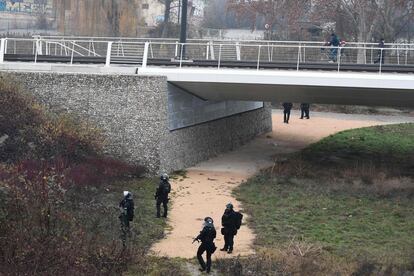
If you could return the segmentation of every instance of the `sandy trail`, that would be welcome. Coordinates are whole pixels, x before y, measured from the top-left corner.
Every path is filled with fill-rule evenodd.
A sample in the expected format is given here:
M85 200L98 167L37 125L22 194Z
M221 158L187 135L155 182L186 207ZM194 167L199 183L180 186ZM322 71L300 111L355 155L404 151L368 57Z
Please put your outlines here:
M223 237L220 233L222 215L226 204L231 201L237 210L241 209L240 203L231 195L231 191L241 183L263 168L273 165L272 157L277 154L295 151L328 135L347 129L384 124L404 122L414 122L414 117L390 116L351 115L317 112L311 113L311 120L300 120L298 112L292 112L290 124L284 124L281 110L273 110L273 132L261 136L250 143L236 150L211 159L187 170L186 178L172 181L172 208L169 214L169 223L171 230L166 233L166 237L153 246L152 252L160 256L194 258L198 245L190 243L201 229L203 217L210 216L214 219L217 232L216 246L220 248L224 245ZM234 255L248 255L254 253L252 246L255 237L253 231L244 224L235 238ZM217 250L214 256L218 259L229 255Z

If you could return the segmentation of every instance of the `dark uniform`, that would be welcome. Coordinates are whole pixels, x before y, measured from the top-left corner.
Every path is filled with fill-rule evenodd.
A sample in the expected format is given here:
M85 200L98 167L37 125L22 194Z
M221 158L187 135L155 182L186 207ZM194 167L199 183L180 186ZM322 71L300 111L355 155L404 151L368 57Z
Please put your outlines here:
M155 194L156 204L157 214L157 218L160 218L160 214L161 204L163 204L164 214L163 212L163 217L167 218L168 207L168 203L169 199L168 196L170 192L171 188L171 186L168 180L168 176L166 176L162 175L161 178L160 182Z
M130 221L132 221L134 216L134 202L132 198L132 194L126 191L124 193L124 197L119 204L120 213L119 217L121 224L121 239L123 243L124 247L125 246L126 240L127 235L130 235Z
M216 248L214 241L216 237L216 231L213 222L212 218L207 217L205 220L202 231L200 233L195 239L201 241L201 243L197 251L197 258L201 267L200 271L205 271L209 273L211 269L211 255L215 252ZM206 263L205 263L202 255L206 251Z
M224 236L225 246L219 250L223 251L227 251L230 255L232 253L234 244L234 237L237 233L237 216L231 204L228 204L224 213L222 217L222 228L221 232Z
M383 65L385 61L385 50L384 52L385 44L385 40L383 39L381 39L377 47L381 49L378 49L377 58L374 62L376 63L380 63L380 61Z
M303 119L304 115L307 119L311 118L309 117L309 113L310 105L307 103L303 103L300 105L301 111L301 115L300 119Z
M330 46L331 46L330 53L330 61L335 62L337 61L338 49L340 42L336 34L332 33L331 36L330 41L325 45Z
M291 103L283 103L282 106L283 104L284 112L284 123L288 123L290 118L290 113L293 106L293 104Z

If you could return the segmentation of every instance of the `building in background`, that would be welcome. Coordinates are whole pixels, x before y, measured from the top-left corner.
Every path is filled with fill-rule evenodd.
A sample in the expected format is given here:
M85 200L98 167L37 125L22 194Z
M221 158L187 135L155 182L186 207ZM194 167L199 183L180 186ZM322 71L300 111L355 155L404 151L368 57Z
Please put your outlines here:
M26 13L31 14L39 14L39 13L51 15L53 12L53 0L12 0L14 1L8 0L0 0L0 12Z

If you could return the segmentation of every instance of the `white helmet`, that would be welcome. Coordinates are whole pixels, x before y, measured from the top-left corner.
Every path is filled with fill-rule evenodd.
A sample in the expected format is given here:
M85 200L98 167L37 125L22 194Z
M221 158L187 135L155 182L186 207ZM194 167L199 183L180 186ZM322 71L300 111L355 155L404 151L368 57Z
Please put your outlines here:
M127 196L131 193L128 191L123 191L124 198L125 197Z
M161 180L168 180L169 178L168 174L164 173L162 173L160 177Z

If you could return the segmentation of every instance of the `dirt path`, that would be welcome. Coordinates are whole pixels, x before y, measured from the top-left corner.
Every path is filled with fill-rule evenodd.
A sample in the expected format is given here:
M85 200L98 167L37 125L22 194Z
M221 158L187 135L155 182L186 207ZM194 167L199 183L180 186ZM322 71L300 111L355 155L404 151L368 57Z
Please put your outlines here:
M218 235L216 242L217 247L223 247L223 238L220 234L220 220L226 204L231 201L237 210L241 208L239 202L231 196L231 190L261 169L272 165L272 158L275 154L295 151L324 137L342 130L382 124L405 122L414 122L414 117L355 115L351 115L317 112L311 113L311 120L300 120L298 112L292 112L290 124L283 124L282 112L276 109L273 113L273 132L262 136L235 151L224 154L209 160L187 170L186 178L171 182L174 192L172 196L173 207L170 213L169 222L171 229L163 240L153 246L152 251L161 256L189 258L194 258L197 248L197 244L191 244L192 238L198 234L201 229L203 217L210 216L215 220L215 224ZM235 238L234 255L248 255L254 253L252 246L255 237L253 231L244 224ZM227 257L228 255L217 250L214 257L218 258Z

